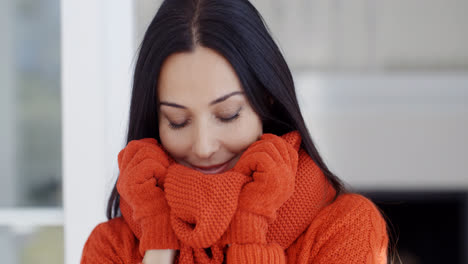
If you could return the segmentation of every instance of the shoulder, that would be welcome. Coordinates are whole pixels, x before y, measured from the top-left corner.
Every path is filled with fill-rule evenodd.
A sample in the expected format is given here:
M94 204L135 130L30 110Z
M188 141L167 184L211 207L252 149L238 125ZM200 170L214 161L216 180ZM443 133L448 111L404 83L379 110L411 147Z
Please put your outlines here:
M357 221L366 221L370 219L375 220L383 220L382 216L378 208L372 201L365 197L359 194L351 193L346 193L348 194L343 194L337 197L335 201L322 209L321 216L330 219L345 219L349 220L354 219Z
M112 244L119 244L124 243L131 239L135 239L131 230L128 225L122 217L118 217L99 224L94 228L89 237L87 242L99 241L104 242L108 242Z
M138 252L138 241L127 224L122 217L118 217L99 224L93 229L84 246L82 256L81 263L128 263L133 262L141 257Z
M382 215L376 205L367 198L360 194L341 194L333 203L332 203L322 209L313 221L304 235L305 243L310 245L308 254L314 263L335 263L331 259L340 259L341 263L352 263L357 260L362 261L361 263L385 263L388 243L388 239L386 223Z
M326 229L329 233L338 232L346 233L349 235L358 235L365 231L365 233L377 233L382 236L386 235L386 223L381 213L375 204L367 198L358 194L350 193L340 195L334 202L323 208L311 225L310 228L312 228L320 226L320 230L325 231Z

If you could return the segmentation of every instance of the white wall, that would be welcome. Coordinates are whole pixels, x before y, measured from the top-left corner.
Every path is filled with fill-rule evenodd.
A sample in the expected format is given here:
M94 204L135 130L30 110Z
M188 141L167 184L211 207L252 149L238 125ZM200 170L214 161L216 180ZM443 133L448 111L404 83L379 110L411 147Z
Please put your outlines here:
M299 73L295 75L296 83L302 109L311 134L324 158L334 172L353 187L358 189L379 190L468 190L468 158L467 154L468 140L468 74L456 74L427 72L407 74L323 74Z
M315 70L329 71L342 70L387 70L430 69L435 70L468 69L468 31L466 27L468 20L468 2L461 0L399 0L385 1L363 0L346 1L340 0L251 0L263 16L283 50L289 63L294 68L302 68L311 67Z
M435 69L433 70L456 68L468 69L468 31L467 27L468 21L468 1L460 0L394 0L390 1L370 1L375 3L376 39L376 59L379 63L389 69Z

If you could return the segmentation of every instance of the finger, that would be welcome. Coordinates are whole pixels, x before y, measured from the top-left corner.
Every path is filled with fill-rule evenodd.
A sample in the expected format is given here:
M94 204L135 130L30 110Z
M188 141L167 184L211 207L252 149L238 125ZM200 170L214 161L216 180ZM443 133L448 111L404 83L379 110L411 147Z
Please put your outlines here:
M261 173L257 174L255 173L258 172L269 172L274 171L274 170L277 165L277 164L273 158L272 160L271 154L266 152L256 152L251 155L251 159L255 162L250 162L250 168L253 172L252 176L254 180L254 181L259 180L265 181L269 179L263 179L259 176L261 176L265 175Z
M118 155L118 162L119 170L122 171L123 171L126 166L127 165L123 163L123 158L125 154L125 148L121 150Z
M126 168L133 158L136 153L143 147L149 145L148 141L151 141L151 139L142 139L140 140L133 140L129 142L125 148L121 151L122 155L119 161L119 168L122 170Z
M156 139L152 138L144 138L137 141L140 141L138 142L144 143L148 143L152 145L157 145L158 143L158 141Z
M294 177L284 169L277 168L277 170L272 172L254 172L254 181L251 182L245 185L239 197L239 206L253 212L271 217L271 212L280 207L286 200L290 198L294 191Z
M156 147L152 146L145 146L141 148L138 151L127 166L127 168L131 168L135 166L143 160L146 159L151 159L158 163L161 163L164 167L168 167L169 166L169 162L168 157L162 150Z
M141 148L137 150L131 158L126 167L125 170L130 170L135 167L142 161L145 159L149 158L151 156L151 152L147 149L143 148Z
M264 133L261 137L262 140L271 140L278 137L278 136L275 135L271 133Z
M298 162L299 156L298 151L295 150L293 146L289 146L291 147L288 147L289 156L291 161L290 162L290 167L293 173L296 174L297 172Z
M271 137L271 139L269 141L273 144L280 154L281 159L280 157L281 162L286 163L289 167L291 163L291 161L289 155L288 147L288 143L284 141L285 140L280 137L276 136L277 137Z
M241 156L234 168L234 171L239 172L247 176L251 176L253 172L259 169L258 166L259 163L263 163L257 158L259 153L270 153L271 157L269 158L272 159L273 157L273 162L280 160L279 152L275 151L275 147L269 142L264 140L260 140L252 144ZM262 164L260 170L264 171Z
M254 174L257 179L245 185L239 197L239 207L245 208L249 211L254 212L258 214L265 215L269 214L272 210L272 209L277 207L275 197L280 196L282 192L280 183L274 180L276 178L275 175L263 172L255 172Z
M162 171L166 169L164 168L153 161L154 160L146 159L141 161L138 165L132 168L128 168L118 179L122 178L122 182L129 186L138 185L154 179L154 185L156 185L156 178L154 175L156 171Z
M119 168L122 172L128 165L128 164L131 160L135 154L137 152L138 148L134 147L134 144L130 144L131 142L119 153Z
M262 151L267 153L270 156L274 163L279 164L283 164L284 162L284 158L282 154L278 148L273 142L267 141L262 145Z
M249 156L251 156L251 153L247 152L244 152L241 156L237 162L234 166L232 170L236 172L240 173L247 176L251 176L253 171L250 167L251 160L250 160Z

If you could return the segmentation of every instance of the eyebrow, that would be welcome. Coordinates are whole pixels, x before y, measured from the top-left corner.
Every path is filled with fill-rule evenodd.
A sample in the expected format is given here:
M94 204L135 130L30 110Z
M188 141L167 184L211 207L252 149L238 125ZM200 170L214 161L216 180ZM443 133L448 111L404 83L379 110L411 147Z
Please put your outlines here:
M209 103L210 106L220 103L226 100L232 96L240 94L244 94L243 93L242 91L235 91L220 97L216 99ZM164 105L179 108L184 109L188 109L185 106L174 103L164 101L160 101L159 105Z

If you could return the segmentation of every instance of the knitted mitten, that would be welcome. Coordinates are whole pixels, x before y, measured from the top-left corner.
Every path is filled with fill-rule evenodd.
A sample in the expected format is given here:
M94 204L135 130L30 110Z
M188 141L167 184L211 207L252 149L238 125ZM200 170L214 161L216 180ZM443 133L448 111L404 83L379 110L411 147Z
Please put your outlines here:
M117 183L117 189L121 197L121 208L126 210L130 207L132 219L131 220L137 223L141 231L140 238L140 245L139 249L142 257L148 249L179 249L179 243L170 225L170 218L169 208L162 188L167 169L170 164L174 162L164 151L155 139L149 138L145 139L131 141L119 154L118 159L120 174Z
M293 193L298 161L298 155L294 147L283 139L273 134L264 134L259 141L252 144L243 154L233 170L253 177L253 181L245 185L240 193L238 209L233 218L227 233L228 239L232 243L227 252L227 263L285 263L285 257L283 249L277 243L267 244L266 236L269 224L276 218L276 212L284 202L288 200Z

